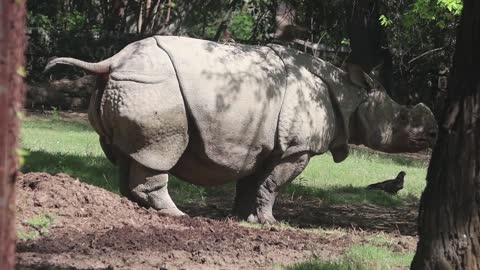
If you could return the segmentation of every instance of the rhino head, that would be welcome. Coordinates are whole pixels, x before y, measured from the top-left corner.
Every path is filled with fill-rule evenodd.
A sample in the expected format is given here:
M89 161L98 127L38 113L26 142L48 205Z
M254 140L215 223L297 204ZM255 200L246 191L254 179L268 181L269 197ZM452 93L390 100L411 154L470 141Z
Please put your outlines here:
M322 59L291 49L276 45L268 45L280 56L292 75L288 80L300 84L303 80L300 70L306 70L320 80L319 85L325 85L328 92L328 97L332 105L335 122L335 134L327 147L336 163L343 161L349 154L348 143L361 144L376 150L393 153L404 152L416 152L426 148L436 140L437 126L433 113L423 103L415 106L402 106L389 97L382 85L360 70L356 74L352 74L350 70L347 72ZM321 111L324 107L322 98L315 98L318 92L322 92L324 88L316 87L313 91L308 87L303 87L301 93L310 93L312 98L300 102L294 98L289 101L300 103L303 110L315 112ZM303 140L309 141L309 146L313 152L322 152L322 141L314 139L316 134L315 125L301 127L302 132L301 136L293 132L297 141L302 136ZM324 127L323 114L318 116L314 113L304 113L298 123L308 123L305 119L311 117L310 121ZM285 149L289 143L283 143ZM296 114L302 110L296 110Z
M436 139L438 128L433 113L425 104L421 103L414 106L406 106L398 104L388 95L383 87L377 83L373 86L371 78L368 85L372 88L367 92L366 98L358 105L356 110L351 116L349 123L349 142L355 144L363 144L370 148L384 152L396 153L401 152L416 152L424 149L432 145Z

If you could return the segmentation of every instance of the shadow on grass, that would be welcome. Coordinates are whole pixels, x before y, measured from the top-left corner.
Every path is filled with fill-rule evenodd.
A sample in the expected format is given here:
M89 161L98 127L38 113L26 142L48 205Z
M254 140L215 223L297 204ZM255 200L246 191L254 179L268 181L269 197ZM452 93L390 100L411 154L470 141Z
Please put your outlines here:
M373 231L398 232L405 235L416 235L417 199L412 196L401 197L385 194L380 191L372 191L356 187L335 187L324 190L317 188L301 186L297 184L293 184L279 195L274 206L273 213L277 220L301 228L338 228L357 229ZM199 216L220 219L229 215L231 210L234 192L232 187L232 191L226 190L217 196L206 196L203 204L189 203L178 206L190 216Z
M42 151L30 151L25 159L25 163L22 168L22 173L35 172L46 172L53 175L59 173L64 173L79 179L83 182L100 187L115 193L119 193L116 168L106 157L92 156L86 156L58 153L50 153ZM235 188L233 184L219 187L208 187L210 188L196 186L180 180L171 175L169 183L169 190L172 197L179 205L190 203L196 203L204 207L206 198L218 196L222 195L226 193L233 194Z
M293 226L304 228L338 228L357 229L373 231L398 232L404 235L415 235L417 230L416 221L418 208L416 203L406 203L402 206L390 207L380 206L368 203L346 203L336 204L326 203L320 199L315 197L299 197L292 199L285 196L280 196L274 207L274 214L276 218Z
M280 195L274 208L274 213L278 219L303 228L328 227L358 228L366 230L394 232L411 235L416 234L417 203L418 199L412 195L390 195L381 191L373 190L368 190L363 187L343 186L334 186L323 189L303 186L297 183L293 183Z
M364 187L344 186L333 186L320 189L321 188L310 187L296 183L288 185L282 193L287 197L294 198L300 196L300 197L305 196L318 198L328 204L354 204L365 203L387 207L396 207L405 205L407 203L415 202L417 199L412 195L403 196L397 195L391 195L382 191L374 190L368 190Z
M402 166L413 167L418 167L423 168L428 165L429 156L425 154L413 153L415 154L391 154L377 151L364 147L359 148L358 146L354 146L350 148L350 156L355 156L359 157L363 159L377 159L390 160L395 163Z
M405 234L414 234L416 230L416 199L407 197L391 196L378 191L370 191L363 188L348 186L341 186L330 188L325 190L317 188L303 186L299 184L291 184L279 197L274 209L274 214L278 220L286 221L292 225L306 228L325 227L357 227L370 230L399 231ZM52 174L65 173L77 178L84 182L118 193L115 167L104 157L72 155L58 153L54 154L41 151L32 151L26 158L26 162L22 168L22 172L46 172ZM209 188L196 186L171 177L169 184L169 190L174 200L180 208L192 216L201 216L213 218L224 218L230 214L235 192L234 183L218 187Z
M85 156L57 153L54 154L42 151L30 151L28 155L25 158L25 163L22 168L22 173L35 172L46 172L51 174L64 173L76 178L78 178L83 182L100 187L113 192L118 193L118 186L116 178L116 171L113 165L104 157L92 156Z

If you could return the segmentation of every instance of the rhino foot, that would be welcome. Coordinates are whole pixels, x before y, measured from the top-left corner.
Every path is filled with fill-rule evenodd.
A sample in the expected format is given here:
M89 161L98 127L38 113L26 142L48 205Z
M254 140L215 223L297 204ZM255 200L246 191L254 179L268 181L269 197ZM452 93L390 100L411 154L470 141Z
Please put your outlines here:
M168 193L167 185L157 185L158 183L148 183L139 185L134 189L132 190L132 194L138 204L147 208L151 207L156 210L161 214L173 216L182 216L187 215L179 210L174 203Z
M162 209L158 210L159 213L163 215L174 216L187 216L186 214L177 208L175 207L176 208L172 208Z
M273 215L273 206L277 195L280 188L290 182L301 173L308 163L311 154L301 152L272 162L265 173L257 176L252 176L241 180L237 183L237 187L234 208L234 214L238 215L240 218L245 219L250 222L273 225L277 223Z
M271 192L265 189L265 183L260 183L253 177L243 179L237 182L236 191L235 204L234 202L233 214L241 219L254 223L267 224L272 225L277 223L272 212L273 203L275 200L276 192Z
M146 208L152 208L156 210L161 214L173 216L183 216L187 215L178 209L168 193L168 174L164 172L160 172L146 168L134 162L130 168L129 189L133 201Z
M274 217L273 216L272 212L267 210L261 211L260 209L256 215L254 214L250 214L247 219L248 222L254 223L258 223L268 225L277 225L278 223Z

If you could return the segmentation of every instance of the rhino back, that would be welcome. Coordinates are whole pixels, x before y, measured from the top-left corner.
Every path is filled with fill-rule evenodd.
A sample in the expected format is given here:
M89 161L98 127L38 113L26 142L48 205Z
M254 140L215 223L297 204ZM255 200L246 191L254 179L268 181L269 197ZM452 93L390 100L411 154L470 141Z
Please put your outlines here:
M197 142L188 149L192 156L184 158L192 165L200 166L195 159L203 158L202 164L211 164L204 167L220 169L226 173L219 173L218 178L225 176L235 178L251 173L261 161L267 157L274 148L279 114L284 99L286 74L283 63L273 50L266 47L239 45L224 45L208 41L177 37L159 37L155 37L158 44L169 56L175 68L176 73L189 115L197 132L191 132L189 136L198 136L190 139L191 143Z

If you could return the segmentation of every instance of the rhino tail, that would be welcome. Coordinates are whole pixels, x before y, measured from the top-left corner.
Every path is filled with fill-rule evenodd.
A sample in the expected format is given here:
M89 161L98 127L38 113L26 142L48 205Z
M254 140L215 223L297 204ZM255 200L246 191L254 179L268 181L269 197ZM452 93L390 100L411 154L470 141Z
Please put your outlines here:
M63 57L59 57L61 58L56 58L50 61L49 61L44 70L45 73L53 67L60 64L74 66L78 67L86 71L88 71L96 74L109 73L113 58L109 58L100 62L96 63L87 62L73 58Z

